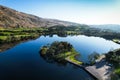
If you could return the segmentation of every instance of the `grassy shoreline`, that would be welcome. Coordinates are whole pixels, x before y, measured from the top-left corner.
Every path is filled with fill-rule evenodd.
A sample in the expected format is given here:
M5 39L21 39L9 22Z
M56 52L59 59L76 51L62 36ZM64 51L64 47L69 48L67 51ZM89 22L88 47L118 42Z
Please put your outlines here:
M82 65L84 63L80 61L78 61L75 57L78 55L70 55L72 56L68 56L66 59L68 62L68 60L79 65Z

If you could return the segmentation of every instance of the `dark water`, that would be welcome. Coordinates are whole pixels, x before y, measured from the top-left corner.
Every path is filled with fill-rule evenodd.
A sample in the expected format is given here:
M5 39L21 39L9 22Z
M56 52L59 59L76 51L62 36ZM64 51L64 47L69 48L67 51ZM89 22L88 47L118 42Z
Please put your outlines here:
M20 44L4 52L0 53L0 80L94 80L89 74L80 68L76 67L73 65L68 63L67 65L62 65L55 63L49 63L47 62L39 55L39 51L40 47L49 43L51 43L54 41L67 41L69 42L74 46L77 51L81 53L81 57L80 59L85 62L87 62L87 56L92 53L95 52L103 53L107 52L111 49L113 49L120 48L120 45L117 44L111 41L106 40L102 38L96 37L90 37L79 35L81 36L77 36L59 37L55 35L53 37L45 36L47 37L42 36L39 38L35 40L30 41L23 43Z

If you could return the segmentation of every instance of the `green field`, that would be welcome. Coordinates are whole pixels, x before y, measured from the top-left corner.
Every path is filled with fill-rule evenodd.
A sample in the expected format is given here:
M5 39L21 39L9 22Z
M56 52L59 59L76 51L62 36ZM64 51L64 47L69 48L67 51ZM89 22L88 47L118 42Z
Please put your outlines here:
M41 35L46 29L44 28L31 28L33 29L29 28L17 28L13 29L9 28L11 29L0 29L0 43L3 43L16 41L21 40L34 38Z

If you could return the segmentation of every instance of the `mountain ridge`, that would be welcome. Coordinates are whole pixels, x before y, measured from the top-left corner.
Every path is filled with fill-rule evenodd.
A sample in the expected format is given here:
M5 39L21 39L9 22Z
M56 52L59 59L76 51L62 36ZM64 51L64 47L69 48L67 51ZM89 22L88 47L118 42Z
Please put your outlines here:
M64 27L75 25L79 25L81 24L71 22L65 21L54 19L49 19L43 18L30 14L28 14L21 12L18 11L4 6L0 5L0 27L5 28L11 28L26 27L31 27L29 28L36 27L49 27L59 25L66 26Z

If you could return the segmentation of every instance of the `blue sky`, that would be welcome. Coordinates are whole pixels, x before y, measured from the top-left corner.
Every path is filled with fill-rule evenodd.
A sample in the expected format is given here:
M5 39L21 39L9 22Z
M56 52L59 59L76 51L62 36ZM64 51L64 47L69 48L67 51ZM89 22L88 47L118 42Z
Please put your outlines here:
M0 0L0 5L3 5L17 10L23 12L36 15L37 16L45 18L59 19L62 20L74 22L85 24L120 24L120 0Z

